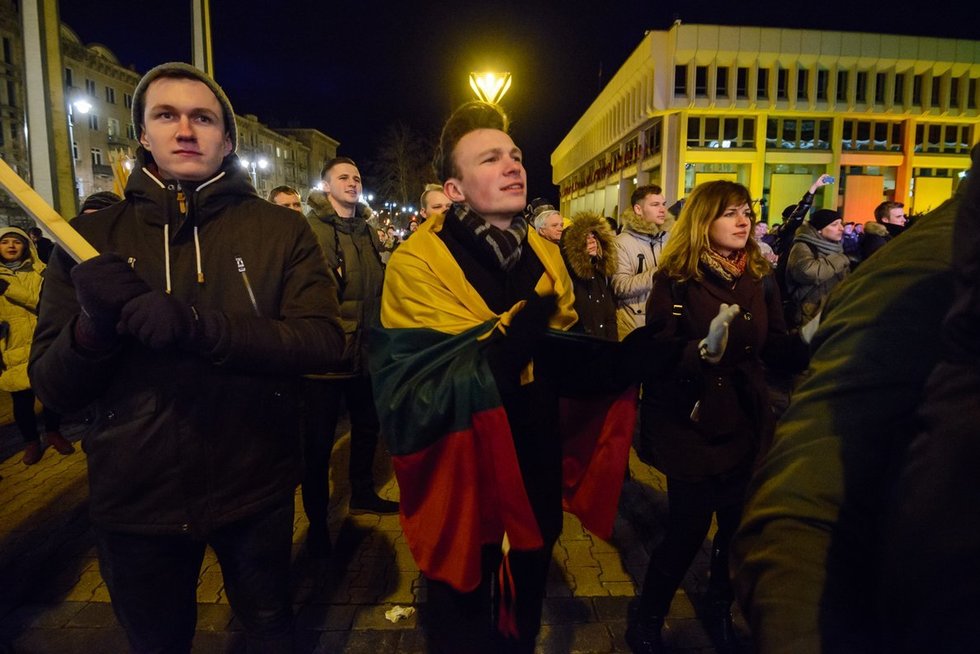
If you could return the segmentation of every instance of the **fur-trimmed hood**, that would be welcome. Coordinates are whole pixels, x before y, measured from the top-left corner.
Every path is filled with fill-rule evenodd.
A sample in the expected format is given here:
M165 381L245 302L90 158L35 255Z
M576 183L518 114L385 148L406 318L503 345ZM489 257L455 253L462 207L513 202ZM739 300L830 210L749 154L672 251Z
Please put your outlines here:
M566 262L574 275L582 279L588 279L594 276L596 270L606 277L612 276L617 267L617 253L614 246L615 234L605 218L595 212L579 212L573 216L570 224L562 231L561 246ZM598 267L593 265L592 257L587 254L586 245L588 233L594 233L599 243L601 255L598 259Z
M872 234L876 236L887 237L889 233L885 225L873 221L869 221L864 224L864 232L868 234Z
M621 216L623 220L623 228L641 234L647 234L655 236L662 232L666 232L670 230L676 219L668 212L665 221L662 225L657 225L646 221L631 210L629 210Z
M318 190L312 190L307 199L307 203L311 209L318 216L336 215L336 211L330 201L328 196L325 192ZM356 208L355 215L367 219L371 217L369 209L366 204L358 203Z

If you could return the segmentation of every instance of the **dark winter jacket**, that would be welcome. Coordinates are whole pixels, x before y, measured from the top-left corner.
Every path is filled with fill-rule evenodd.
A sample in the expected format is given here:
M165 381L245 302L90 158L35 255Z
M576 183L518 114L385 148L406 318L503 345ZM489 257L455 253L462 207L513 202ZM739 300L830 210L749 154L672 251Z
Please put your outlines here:
M905 226L897 225L889 223L881 223L870 221L865 224L863 234L861 240L861 249L862 261L867 259L873 254L883 247L894 238L905 231Z
M617 341L616 306L610 283L611 277L617 269L617 254L615 246L615 234L605 219L599 214L583 212L575 216L569 226L563 230L560 245L565 264L572 279L575 298L574 308L580 319L573 329L589 335ZM599 247L600 256L592 257L587 254L587 239L590 234L595 234Z
M687 343L680 362L671 374L658 374L644 381L642 430L643 457L671 478L695 481L729 472L752 461L760 448L767 445L772 424L762 362L788 370L801 369L806 364L806 347L797 336L787 334L777 284L754 279L747 272L732 285L703 268L703 281L672 281L664 270L657 273L647 308L647 324L661 341L679 337ZM710 322L717 314L721 303L740 305L741 312L731 325L727 348L719 364L705 363L698 354L698 343L707 335Z
M820 312L829 294L847 275L850 269L850 262L841 245L824 238L808 223L801 226L797 232L795 242L789 253L787 268L786 284L792 305L792 311L790 327L796 327L806 324Z
M874 600L881 589L882 515L895 506L893 488L909 443L922 423L915 415L926 379L942 354L941 324L954 298L950 265L957 197L941 206L849 276L830 297L814 340L810 373L794 392L793 401L779 423L774 445L752 480L740 532L731 546L735 585L760 654L818 654L828 652L893 652L880 646L879 618ZM936 578L929 585L937 591L932 608L948 619L942 603L960 599L945 580ZM943 533L916 531L916 556L939 551L934 545L946 541ZM901 585L901 598L911 606L923 602L913 586ZM965 569L944 558L943 574L957 577ZM975 430L975 410L958 415ZM928 630L930 639L956 623L950 622ZM971 651L934 647L939 638L921 651ZM953 511L951 521L964 524L964 515ZM937 504L931 510L949 509ZM898 575L896 584L908 580Z
M380 326L380 301L383 283L383 267L380 254L383 248L375 229L365 222L363 207L359 205L354 217L347 219L340 218L324 193L316 191L311 193L308 202L311 208L307 219L316 236L329 268L334 275L338 289L342 324L346 341L344 355L338 365L316 376L326 378L345 378L367 374L366 355L366 335L369 329Z
M88 456L91 515L94 523L113 530L153 533L207 532L290 497L301 475L299 375L326 367L338 357L342 346L335 287L307 222L290 210L277 207L257 197L236 156L227 156L219 173L193 190L185 185L186 216L180 214L179 183L158 179L140 149L139 164L127 183L125 202L73 220L73 226L100 252L114 252L128 259L150 287L159 291L171 286L173 296L194 306L199 314L211 318L220 335L211 351L150 350L128 336L103 356L84 352L74 341L74 326L80 310L69 273L75 263L58 247L48 266L29 371L36 393L45 405L66 413L88 407L92 418L82 441Z

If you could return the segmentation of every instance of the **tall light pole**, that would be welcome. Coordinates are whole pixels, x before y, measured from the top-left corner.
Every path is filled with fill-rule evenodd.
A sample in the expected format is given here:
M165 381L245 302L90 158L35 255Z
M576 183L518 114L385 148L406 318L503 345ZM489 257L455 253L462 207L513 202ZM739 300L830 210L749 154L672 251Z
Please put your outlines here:
M78 175L76 155L75 151L77 146L74 135L74 126L76 114L87 115L93 107L92 103L85 96L81 96L68 103L69 146L71 154L72 172L75 189L75 193L80 202L84 195L83 182Z
M254 187L258 192L257 169L265 170L268 166L268 161L263 157L259 157L251 159L244 158L240 159L241 165L249 171L251 176Z
M471 72L469 76L469 82L472 90L481 101L491 104L498 104L509 89L511 85L512 79L511 73L507 72L500 73L492 72Z

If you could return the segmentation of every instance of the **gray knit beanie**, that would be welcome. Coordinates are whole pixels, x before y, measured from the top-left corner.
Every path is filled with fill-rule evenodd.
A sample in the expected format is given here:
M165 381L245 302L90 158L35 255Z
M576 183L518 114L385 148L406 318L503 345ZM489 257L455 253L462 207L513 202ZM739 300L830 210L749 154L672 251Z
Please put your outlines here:
M145 109L145 98L148 87L155 80L161 77L187 78L197 80L205 84L215 95L222 109L225 128L230 137L233 153L237 148L237 128L234 112L230 101L221 88L213 79L198 68L182 62L170 62L156 66L145 74L139 82L134 92L132 106L132 119L137 131L137 138L142 135Z

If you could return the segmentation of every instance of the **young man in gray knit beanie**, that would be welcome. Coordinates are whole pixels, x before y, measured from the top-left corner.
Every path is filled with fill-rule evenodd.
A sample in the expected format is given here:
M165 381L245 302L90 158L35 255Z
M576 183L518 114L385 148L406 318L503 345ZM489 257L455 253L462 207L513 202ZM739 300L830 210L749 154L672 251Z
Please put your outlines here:
M57 248L47 269L30 364L33 387L45 406L73 412L87 407L94 417L84 434L89 483L89 510L100 562L113 607L134 652L190 652L196 625L195 589L207 545L216 553L231 606L243 627L249 652L292 652L292 612L289 583L295 488L302 474L301 412L298 384L301 375L321 371L340 358L344 347L336 289L311 228L298 213L260 199L234 153L238 135L230 102L213 79L187 64L169 63L150 70L139 83L132 100L140 145L122 202L72 220L72 225L101 255L77 264Z

